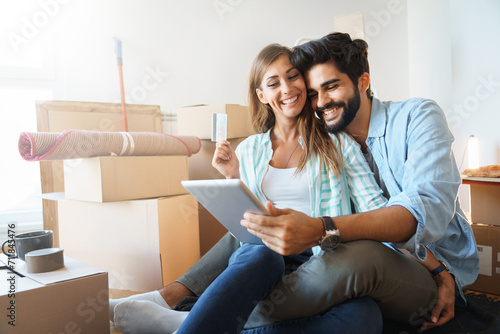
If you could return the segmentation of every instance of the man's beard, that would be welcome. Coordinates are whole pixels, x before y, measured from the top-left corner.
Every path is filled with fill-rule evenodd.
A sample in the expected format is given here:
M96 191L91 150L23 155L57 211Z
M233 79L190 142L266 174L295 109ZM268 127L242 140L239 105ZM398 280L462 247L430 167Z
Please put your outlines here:
M316 109L317 111L322 113L323 110L332 109L330 108L341 107L343 110L343 114L339 115L340 119L336 123L332 125L327 124L324 119L324 114L321 119L325 122L325 127L329 133L336 133L344 130L352 121L355 117L360 107L361 101L359 91L356 89L354 89L354 96L347 101L347 105L344 101L335 102L328 104L324 107Z

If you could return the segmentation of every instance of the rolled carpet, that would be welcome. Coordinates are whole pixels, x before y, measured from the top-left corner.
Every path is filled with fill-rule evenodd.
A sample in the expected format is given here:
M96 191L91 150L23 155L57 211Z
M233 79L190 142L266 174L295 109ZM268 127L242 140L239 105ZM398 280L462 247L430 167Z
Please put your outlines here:
M109 132L78 130L70 130L62 133L44 132L24 132L20 134L18 145L19 151L23 159L27 161L59 160L94 157L99 156L145 156L168 155L191 155L199 152L201 145L200 138L193 136L174 136L157 132Z

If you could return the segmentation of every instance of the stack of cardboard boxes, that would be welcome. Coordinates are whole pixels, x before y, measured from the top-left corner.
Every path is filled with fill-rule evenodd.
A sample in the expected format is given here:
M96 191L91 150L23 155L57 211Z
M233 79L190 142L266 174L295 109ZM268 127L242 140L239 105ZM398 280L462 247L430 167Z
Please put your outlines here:
M64 176L65 198L58 200L58 213L60 244L66 255L109 272L109 288L139 291L150 291L161 287L174 281L199 259L198 216L197 202L182 186L180 182L188 178L187 156L115 156L68 160L64 161Z
M247 106L236 105L232 104L225 105L209 106L196 106L180 108L177 112L178 135L190 135L200 137L202 144L200 152L189 158L189 179L193 180L204 179L216 179L225 178L211 165L216 143L211 141L212 127L212 113L227 114L227 138L234 150L246 137L255 133L252 127L250 114ZM204 255L227 231L201 204L199 207L200 253Z
M500 179L492 178L484 178L468 177L463 179L463 184L470 184L471 214L472 228L476 239L480 263L480 268L478 277L475 283L468 287L470 289L493 294L500 295Z
M178 135L198 136L202 143L201 151L191 156L119 156L68 160L64 161L64 198L57 198L60 246L68 256L109 272L109 288L139 291L150 291L171 283L188 269L226 233L225 228L189 194L181 184L181 180L224 178L211 165L215 144L211 141L212 113L226 113L228 120L228 137L234 148L245 138L253 132L247 107L236 105L186 107L178 110Z

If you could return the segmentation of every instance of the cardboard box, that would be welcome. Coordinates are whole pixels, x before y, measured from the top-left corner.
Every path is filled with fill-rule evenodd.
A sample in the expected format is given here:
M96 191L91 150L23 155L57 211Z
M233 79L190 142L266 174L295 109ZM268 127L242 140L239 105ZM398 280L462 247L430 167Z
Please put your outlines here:
M10 334L47 333L109 333L110 329L108 313L109 305L108 278L106 273L65 256L65 267L55 271L45 273L31 274L26 272L24 263L20 261L13 265L13 269L24 276L13 273L10 269L0 269L0 306L2 313L0 324L0 333ZM2 253L0 260L5 264L11 264Z
M200 255L202 256L212 248L228 231L204 206L199 203L198 202L199 214Z
M207 105L184 107L177 110L177 119L178 135L190 135L199 137L201 139L211 139L212 125L212 113L219 113L227 114L227 139L246 137L255 133L252 127L249 108L245 106L229 104L224 105L206 106Z
M188 176L190 180L209 179L221 179L225 178L222 174L217 171L212 165L212 161L215 149L216 143L209 140L201 140L201 148L199 152L195 154L188 158ZM229 140L233 149L234 149L246 138L235 138Z
M189 179L193 180L206 179L221 179L226 178L212 166L212 161L216 143L209 140L201 140L202 144L199 152L188 159ZM216 244L225 233L227 233L227 229L223 225L218 222L216 218L201 205L199 203L199 220L200 242L200 255L202 256ZM234 150L245 138L234 138L229 140Z
M188 193L179 181L188 179L187 156L117 156L113 157L99 157L83 159L64 160L64 185L67 199L96 202L107 202L151 198L183 194Z
M181 195L154 199L101 203L68 200L64 199L58 200L58 209L60 244L66 255L109 272L109 288L137 291L151 291L173 282L200 259L200 251L198 217L198 204L195 198L190 195Z
M495 179L495 183L472 184L470 187L471 195L471 216L472 222L476 223L496 225L500 225L500 179Z
M496 226L479 224L472 224L472 228L476 239L479 257L480 259L480 268L478 277L474 284L468 287L470 289L498 295L500 295L500 227Z
M496 225L500 225L500 178L489 178L469 177L463 179L463 183L471 185L470 186L471 219L473 223Z

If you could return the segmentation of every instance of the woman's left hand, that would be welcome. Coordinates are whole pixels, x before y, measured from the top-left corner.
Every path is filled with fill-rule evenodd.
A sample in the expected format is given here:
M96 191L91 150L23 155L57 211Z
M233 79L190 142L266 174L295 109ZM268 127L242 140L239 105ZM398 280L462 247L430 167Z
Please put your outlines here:
M448 271L444 271L434 277L437 285L438 291L437 301L431 313L431 322L426 322L421 326L420 330L427 330L434 327L441 326L453 318L455 314L455 283L453 278Z

